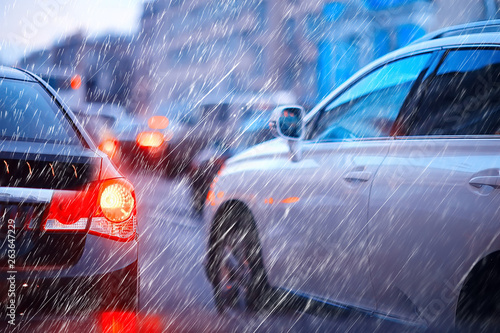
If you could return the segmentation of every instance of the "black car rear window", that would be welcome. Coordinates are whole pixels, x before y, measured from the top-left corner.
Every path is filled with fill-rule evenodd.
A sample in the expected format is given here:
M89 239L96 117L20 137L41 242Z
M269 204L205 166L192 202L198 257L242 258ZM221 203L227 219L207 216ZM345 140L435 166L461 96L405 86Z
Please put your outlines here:
M38 83L21 81L6 79L0 79L0 140L39 142L54 143L61 143L80 146L81 142L66 117L48 93Z

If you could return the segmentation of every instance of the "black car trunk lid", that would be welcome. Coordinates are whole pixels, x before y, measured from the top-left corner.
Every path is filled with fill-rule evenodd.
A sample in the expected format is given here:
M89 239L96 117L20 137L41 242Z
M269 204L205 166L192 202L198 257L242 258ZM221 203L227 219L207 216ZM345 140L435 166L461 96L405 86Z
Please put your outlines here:
M85 233L67 232L62 233L44 232L43 227L54 192L70 190L75 191L84 191L88 184L98 179L101 161L101 157L95 154L92 150L80 147L73 147L53 145L37 145L32 143L28 147L23 143L18 142L14 144L2 144L2 150L0 154L0 270L43 269L49 269L74 264L80 257L83 251L85 243Z

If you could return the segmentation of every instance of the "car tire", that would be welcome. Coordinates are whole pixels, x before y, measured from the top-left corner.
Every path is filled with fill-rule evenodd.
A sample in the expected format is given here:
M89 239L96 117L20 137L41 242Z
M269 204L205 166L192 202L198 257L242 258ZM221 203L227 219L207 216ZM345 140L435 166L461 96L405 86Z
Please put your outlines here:
M489 260L484 260L475 272L475 277L466 283L460 295L457 317L457 324L460 332L500 332L500 263L497 258L497 261Z
M262 260L260 243L251 215L247 212L234 207L223 214L221 226L216 232L215 239L209 250L207 265L207 274L213 288L214 301L219 313L224 313L236 311L243 311L253 312L261 310L268 302L270 290Z

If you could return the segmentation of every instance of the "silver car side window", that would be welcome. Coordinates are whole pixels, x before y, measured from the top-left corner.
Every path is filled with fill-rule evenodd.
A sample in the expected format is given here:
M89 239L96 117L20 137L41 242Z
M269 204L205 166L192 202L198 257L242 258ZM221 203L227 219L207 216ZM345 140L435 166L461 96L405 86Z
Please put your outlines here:
M326 106L318 123L318 127L313 138L319 141L335 141L339 140L389 136L394 122L401 108L413 85L429 61L432 53L427 53L394 61L378 68L357 82Z
M448 51L435 76L431 77L428 83L424 82L426 88L419 105L404 121L403 134L409 136L440 136L491 135L500 134L500 50L492 49L464 49Z

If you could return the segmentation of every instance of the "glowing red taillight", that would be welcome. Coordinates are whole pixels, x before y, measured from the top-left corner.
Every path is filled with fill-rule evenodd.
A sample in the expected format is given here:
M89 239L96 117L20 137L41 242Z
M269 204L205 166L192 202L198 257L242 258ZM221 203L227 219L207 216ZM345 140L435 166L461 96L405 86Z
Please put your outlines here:
M47 217L44 227L45 231L79 231L86 230L89 217L93 214L95 205L95 193L94 186L90 186L80 191L69 191L63 190L54 192Z
M149 314L147 315L136 314L135 312L127 312L113 311L111 312L105 312L99 315L97 318L100 324L100 330L96 330L99 332L106 333L158 333L165 332L162 322L162 318L158 316Z
M88 232L95 235L122 241L129 241L135 237L137 225L136 216L136 200L133 186L123 178L117 178L94 183L79 191L55 191L44 227L45 231L63 232L67 231L80 232Z
M99 145L98 149L105 153L110 159L113 159L116 154L118 150L118 144L117 140L113 139L106 139Z
M70 84L72 89L77 90L81 87L82 81L82 79L80 75L76 74L71 79Z
M159 147L164 143L165 139L165 138L162 133L158 132L142 132L137 135L136 140L137 144L142 147L152 147L154 148Z
M109 181L102 186L102 191L100 195L99 204L104 216L109 220L113 222L122 222L127 220L131 215L135 207L135 200L133 196L133 190L125 184Z
M124 333L135 333L138 331L137 318L135 313L129 312L106 312L101 315L101 331L107 333L113 333L117 332Z
M134 190L132 185L124 179L119 178L117 179L107 180L101 183L98 199L98 207L97 211L92 218L89 233L119 240L131 240L135 236L137 223L136 218L136 202Z

